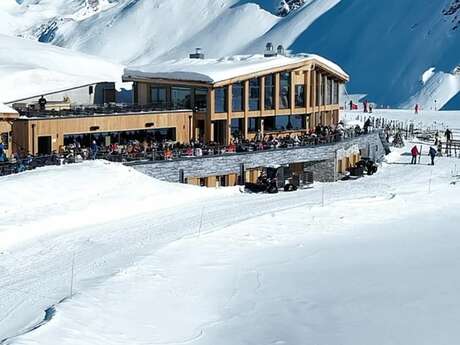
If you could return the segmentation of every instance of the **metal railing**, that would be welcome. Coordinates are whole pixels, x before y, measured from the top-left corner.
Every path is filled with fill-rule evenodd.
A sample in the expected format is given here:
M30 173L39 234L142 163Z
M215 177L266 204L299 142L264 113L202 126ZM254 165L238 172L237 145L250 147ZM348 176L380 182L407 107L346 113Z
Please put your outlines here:
M60 165L64 163L70 163L70 161L65 162L65 158L60 155L53 154L51 155L29 156L22 158L15 158L9 161L4 162L0 163L0 176L4 176L18 173L23 172L29 170L33 170L37 168L47 166Z
M21 108L15 109L19 112L20 116L41 118L54 117L77 117L88 116L109 115L113 115L135 113L158 112L173 111L177 111L181 110L186 111L191 111L193 110L181 104L166 102L159 102L145 105L131 104L109 104L97 106L69 106L69 109L51 110L42 110L34 108Z

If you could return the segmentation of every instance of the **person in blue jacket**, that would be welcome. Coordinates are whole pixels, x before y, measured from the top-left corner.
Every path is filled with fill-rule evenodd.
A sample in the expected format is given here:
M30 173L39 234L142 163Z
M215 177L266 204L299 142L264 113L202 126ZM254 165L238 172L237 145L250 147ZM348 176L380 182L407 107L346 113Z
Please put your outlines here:
M97 144L95 140L93 140L90 146L91 155L91 159L94 160L96 159L97 151L98 153L98 148Z

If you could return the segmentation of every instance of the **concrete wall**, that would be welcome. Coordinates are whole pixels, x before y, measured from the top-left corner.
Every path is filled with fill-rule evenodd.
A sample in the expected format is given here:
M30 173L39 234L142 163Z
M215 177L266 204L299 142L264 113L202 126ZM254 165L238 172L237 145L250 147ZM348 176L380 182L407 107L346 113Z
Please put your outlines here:
M148 175L158 179L173 182L179 182L179 170L183 168L185 177L197 177L218 176L239 173L241 163L245 164L246 169L293 163L312 162L316 162L312 166L312 171L316 172L315 180L324 181L328 181L332 180L335 173L335 156L338 149L346 149L357 144L362 152L362 156L369 156L377 161L383 159L385 153L380 136L377 132L371 134L350 139L338 143L312 147L306 147L258 152L184 159L176 161L163 161L127 164L132 166L136 169Z

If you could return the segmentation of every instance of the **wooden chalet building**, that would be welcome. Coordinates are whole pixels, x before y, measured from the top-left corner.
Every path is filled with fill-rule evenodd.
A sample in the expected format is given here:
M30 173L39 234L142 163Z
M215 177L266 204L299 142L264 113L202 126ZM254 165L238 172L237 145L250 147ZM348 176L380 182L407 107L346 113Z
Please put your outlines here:
M138 140L162 141L188 143L192 140L228 145L234 137L251 139L258 135L279 134L284 135L305 132L319 124L328 125L337 124L339 117L339 95L340 85L348 81L349 77L339 66L321 57L314 55L286 56L280 46L276 52L269 43L265 54L228 57L219 59L206 59L199 50L185 59L144 66L127 68L124 72L123 81L133 83L131 104L126 104L126 96L120 103L114 83L101 83L94 85L87 85L46 95L47 105L40 108L40 96L11 103L20 113L3 114L0 120L2 135L7 140L9 156L14 152L29 153L35 155L61 151L62 148L77 142L87 148L93 139L101 146ZM83 99L89 99L88 104L81 104Z
M337 124L339 120L339 95L340 85L349 81L349 76L337 65L317 55L306 55L286 56L281 46L276 52L269 43L265 55L236 56L218 59L206 59L199 49L187 59L125 69L123 81L133 82L133 102L138 105L167 104L174 109L193 109L188 126L190 139L229 144L234 136L252 140L259 131L262 135L304 132L319 124L328 125Z

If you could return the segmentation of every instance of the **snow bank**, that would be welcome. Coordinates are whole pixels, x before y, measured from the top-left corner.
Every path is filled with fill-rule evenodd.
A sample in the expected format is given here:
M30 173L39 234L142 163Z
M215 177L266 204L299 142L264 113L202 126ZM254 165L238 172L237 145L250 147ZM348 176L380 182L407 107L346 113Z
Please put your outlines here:
M23 173L0 178L0 189L7 198L0 199L0 251L15 245L22 245L24 241L45 235L61 233L132 216L179 205L208 196L213 195L212 190L206 191L192 186L166 183L151 178L134 170L115 163L109 163L102 160L74 165L68 165L57 167L46 167Z

